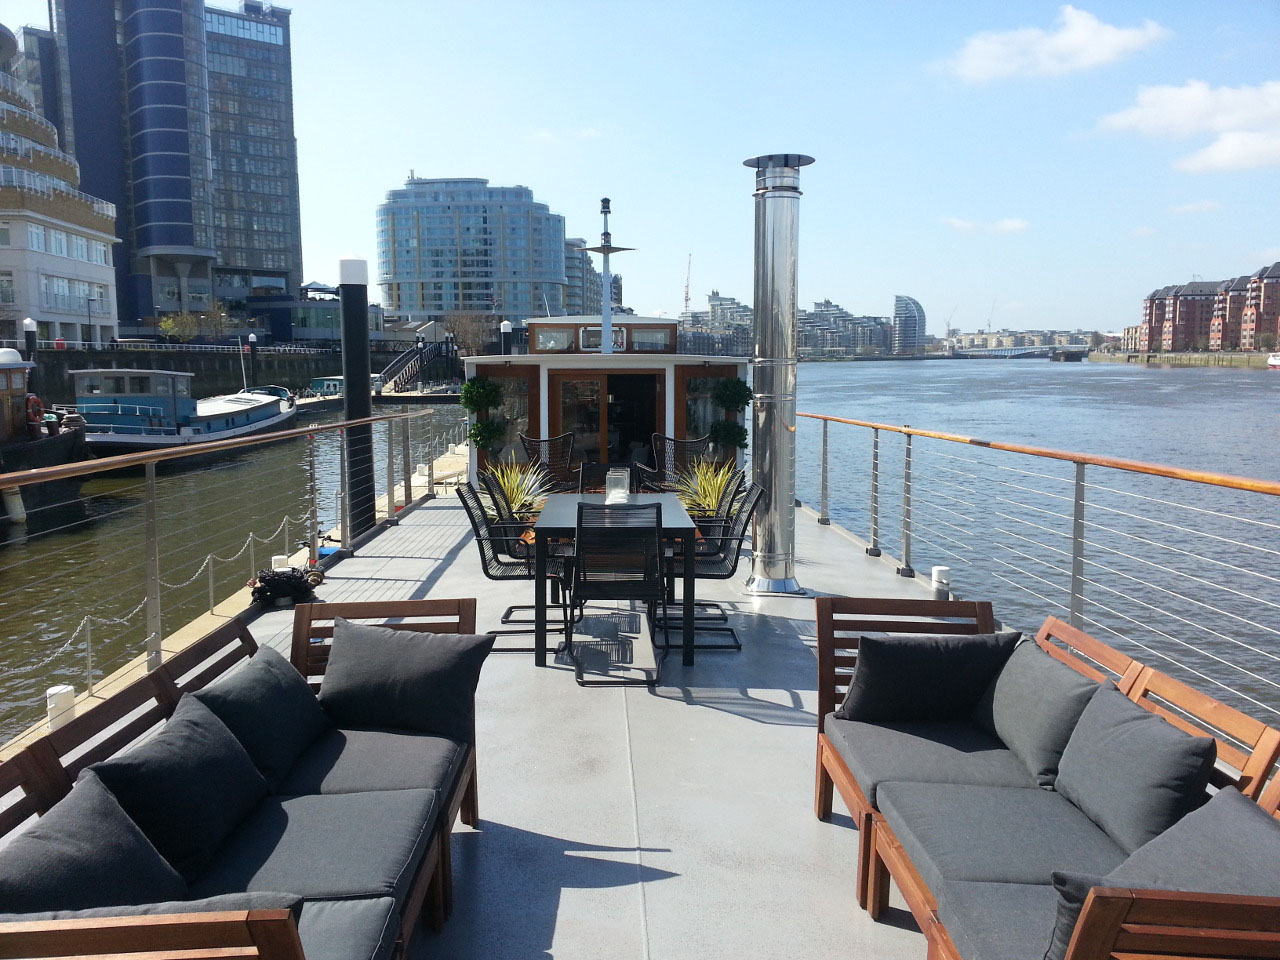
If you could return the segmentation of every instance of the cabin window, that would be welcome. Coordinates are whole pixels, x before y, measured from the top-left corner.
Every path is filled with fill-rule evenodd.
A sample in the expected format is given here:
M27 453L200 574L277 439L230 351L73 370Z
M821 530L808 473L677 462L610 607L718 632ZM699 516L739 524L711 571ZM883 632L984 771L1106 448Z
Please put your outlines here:
M132 376L128 378L129 384L129 392L137 394L146 394L150 393L150 378L145 376Z
M7 391L9 388L9 381L8 376L5 372L0 372L0 391Z
M189 378L183 377L178 377L176 383L176 388L175 392L178 397L190 397L190 382Z
M152 391L157 394L167 394L171 392L171 385L170 378L165 376L154 377Z
M583 351L600 351L602 340L601 327L581 327L579 331L579 348ZM613 349L618 352L625 350L626 338L626 328L619 326L615 326L612 331L613 339Z
M81 380L78 392L84 395L97 395L102 393L102 380L98 377L86 377Z
M571 329L563 327L538 327L536 333L536 350L540 352L566 352L572 348L573 334Z
M125 381L125 377L121 376L110 376L105 379L105 392L109 394L123 394L126 392Z
M649 351L660 352L669 350L671 341L671 331L667 328L648 329L644 328L631 328L632 348L636 351Z

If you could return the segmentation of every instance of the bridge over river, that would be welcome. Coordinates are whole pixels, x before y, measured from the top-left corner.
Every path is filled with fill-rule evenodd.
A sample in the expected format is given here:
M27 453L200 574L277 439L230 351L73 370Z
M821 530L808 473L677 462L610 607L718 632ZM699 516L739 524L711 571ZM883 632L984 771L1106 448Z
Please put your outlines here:
M955 350L953 356L965 358L991 358L1014 359L1043 358L1073 361L1083 360L1089 351L1088 345L1045 345L1037 346L989 348L968 348Z

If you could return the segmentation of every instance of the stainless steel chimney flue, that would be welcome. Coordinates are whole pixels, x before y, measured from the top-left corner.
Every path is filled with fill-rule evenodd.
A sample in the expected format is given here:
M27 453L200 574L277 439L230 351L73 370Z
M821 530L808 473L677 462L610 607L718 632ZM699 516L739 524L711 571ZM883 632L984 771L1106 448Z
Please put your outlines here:
M754 416L752 446L753 478L766 491L754 524L752 573L746 590L758 594L805 594L795 578L795 470L798 206L801 193L798 187L800 168L815 162L812 157L796 154L772 154L746 160L743 165L756 169L755 205L754 360L753 364Z

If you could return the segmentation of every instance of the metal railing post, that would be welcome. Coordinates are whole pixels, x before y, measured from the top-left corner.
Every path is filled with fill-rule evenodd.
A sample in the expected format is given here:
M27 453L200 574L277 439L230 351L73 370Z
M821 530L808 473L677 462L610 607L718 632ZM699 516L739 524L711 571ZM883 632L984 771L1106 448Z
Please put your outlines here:
M256 578L257 570L256 565L255 536L251 529L249 534L247 543L250 572L249 577L251 580Z
M283 537L286 556L291 557L292 551L289 534L289 517L287 513L282 521Z
M406 508L411 504L413 499L412 488L412 478L413 468L411 446L411 434L412 418L406 418L403 422L403 430L401 438L401 449L402 471L404 478L404 504Z
M318 491L316 477L316 457L315 448L316 440L314 435L308 435L308 462L310 491L309 502L310 506L309 513L310 521L309 554L310 565L314 566L318 561L319 538L318 519Z
M92 629L92 620L87 618L85 622L86 656L86 690L88 694L92 695L94 691L94 667L93 652Z
M208 589L209 612L212 613L216 605L215 584L215 574L214 569L215 559L211 552L209 557L208 566L208 581L207 585Z
M878 429L873 429L871 473L870 478L870 522L869 545L866 549L867 556L877 557L881 555L881 551L878 540L879 528L879 450L880 438Z
M818 520L819 525L829 525L831 521L829 515L828 476L828 433L829 421L823 419L822 424L821 457L820 490L820 514Z
M160 565L156 499L156 474L155 461L146 463L145 535L147 574L146 583L147 669L152 670L161 665L162 622L160 588Z
M1085 464L1076 463L1072 524L1071 575L1069 617L1070 626L1083 629L1084 611L1084 521L1085 493L1084 481Z
M912 435L908 433L905 438L903 486L902 527L902 565L897 568L897 574L906 577L915 577L915 572L911 565L911 544L912 522L911 510L912 498Z
M395 481L395 444L396 420L387 420L386 455L387 517L388 521L394 523L396 514Z
M340 508L339 526L340 546L344 550L350 547L350 505L348 475L348 455L345 437L345 430L340 430L340 484L339 488Z

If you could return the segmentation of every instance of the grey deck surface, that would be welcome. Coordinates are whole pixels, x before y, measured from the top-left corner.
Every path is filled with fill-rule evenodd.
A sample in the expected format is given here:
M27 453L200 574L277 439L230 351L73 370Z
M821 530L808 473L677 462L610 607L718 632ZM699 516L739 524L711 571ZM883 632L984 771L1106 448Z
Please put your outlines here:
M871 923L853 899L857 835L837 796L834 822L820 823L812 813L817 688L812 598L752 598L741 592L750 564L745 559L734 581L699 581L699 597L726 602L745 645L742 652L702 652L692 668L683 668L676 650L667 657L658 688L579 688L565 665L536 669L529 654L493 654L485 665L477 699L480 828L457 827L453 838L456 908L441 934L419 933L410 958L529 960L536 958L679 958L924 958L925 941L904 909L891 909L881 923ZM501 584L484 579L469 526L455 498L447 497L404 515L402 522L332 569L318 596L325 600L476 596L479 630L494 628L507 604L532 602L532 583ZM844 595L923 596L919 582L901 578L836 529L818 526L810 513L797 517L798 580L809 590ZM263 615L252 627L257 638L287 651L291 611ZM531 645L531 637L499 637L499 645Z

